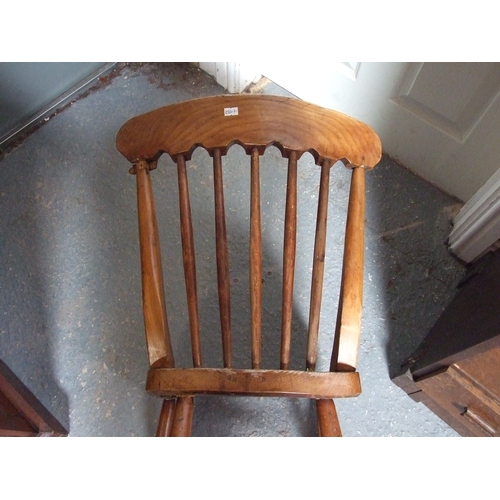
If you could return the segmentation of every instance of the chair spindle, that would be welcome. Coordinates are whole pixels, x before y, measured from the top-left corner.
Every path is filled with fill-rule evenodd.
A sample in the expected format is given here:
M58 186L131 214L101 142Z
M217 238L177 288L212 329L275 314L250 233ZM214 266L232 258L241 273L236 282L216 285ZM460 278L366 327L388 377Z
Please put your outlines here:
M223 351L223 363L225 368L230 368L232 364L231 314L230 313L230 288L229 265L228 250L225 217L222 168L221 153L220 148L216 148L213 152L214 182L215 206L216 249L217 270L218 280L218 289Z
M259 153L256 147L251 151L251 195L250 218L250 286L251 292L250 296L251 308L251 343L252 369L259 369L261 361L261 329L262 307L262 246L261 223L260 184L259 159Z
M316 230L315 236L314 255L312 278L308 336L307 358L306 365L307 370L314 371L316 363L319 326L320 313L322 296L324 268L326 237L327 221L327 215L329 188L329 182L331 162L325 160L322 165L321 170Z
M177 155L177 161L178 175L181 234L183 253L183 259L185 278L190 329L193 363L194 367L201 367L202 363L200 331L196 277L195 251L189 192L185 157L182 155Z
M286 197L284 239L283 264L282 322L281 345L281 354L280 367L285 370L289 369L290 357L293 304L293 290L296 252L297 216L297 153L293 151L289 155Z

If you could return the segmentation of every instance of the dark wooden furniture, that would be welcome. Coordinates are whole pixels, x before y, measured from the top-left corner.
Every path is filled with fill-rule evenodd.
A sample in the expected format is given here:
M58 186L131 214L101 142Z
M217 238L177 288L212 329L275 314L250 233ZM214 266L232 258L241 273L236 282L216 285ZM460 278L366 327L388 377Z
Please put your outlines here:
M392 380L415 400L423 403L463 436L499 436L500 429L500 251L487 255L470 270L454 299L443 313L415 353L403 363L401 372Z
M182 436L190 434L194 396L198 394L216 394L305 397L316 399L320 436L341 435L333 398L356 396L362 391L356 367L360 330L363 276L364 183L366 170L376 165L381 157L380 140L369 127L345 115L294 99L256 95L239 95L204 98L171 105L133 118L123 125L117 136L117 148L133 165L130 172L136 174L142 273L144 318L150 365L146 389L164 399L157 435ZM288 178L286 194L282 305L281 357L278 370L261 370L262 257L259 158L270 144L277 146L288 161ZM250 330L252 357L251 367L243 369L233 367L230 313L230 289L222 169L222 158L233 143L241 144L250 158L250 287L251 321ZM216 253L218 280L218 293L223 351L223 367L204 367L202 361L194 244L186 164L197 146L203 146L213 159ZM191 335L193 368L175 368L166 313L157 225L150 175L162 153L167 153L177 165L183 256ZM307 357L304 371L289 370L296 238L297 190L297 161L305 151L311 152L321 171L310 306ZM330 371L315 372L323 281L330 168L339 160L353 170L345 239L343 273L337 322Z
M64 428L48 411L10 369L7 365L0 360L0 437L67 436L68 432Z

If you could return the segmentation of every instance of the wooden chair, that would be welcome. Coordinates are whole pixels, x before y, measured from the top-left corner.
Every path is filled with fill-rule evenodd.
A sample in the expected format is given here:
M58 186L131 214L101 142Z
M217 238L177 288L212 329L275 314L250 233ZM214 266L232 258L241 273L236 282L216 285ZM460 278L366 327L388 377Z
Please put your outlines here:
M157 436L186 436L191 434L194 395L202 394L301 397L317 400L318 429L320 436L340 436L341 432L333 398L352 397L361 394L360 380L356 368L361 322L363 275L365 170L374 167L381 158L381 141L368 126L348 116L295 99L260 95L227 95L192 100L171 105L132 118L122 126L117 136L117 148L133 165L129 172L136 174L142 275L144 321L150 366L146 389L164 399L157 432ZM288 161L284 240L281 348L280 369L261 370L262 251L259 158L270 144L277 146ZM230 313L230 286L222 171L222 158L233 143L241 144L250 158L250 246L251 368L233 367ZM223 367L206 367L202 365L194 241L186 163L199 145L205 148L213 159L217 277L223 353ZM177 165L182 245L192 351L193 368L176 368L170 339L165 302L161 258L150 171L156 168L158 158L166 152ZM296 241L297 193L297 161L304 152L310 152L321 170L312 278L306 361L304 371L289 370ZM330 167L339 160L352 170L340 297L329 372L315 372L323 282Z

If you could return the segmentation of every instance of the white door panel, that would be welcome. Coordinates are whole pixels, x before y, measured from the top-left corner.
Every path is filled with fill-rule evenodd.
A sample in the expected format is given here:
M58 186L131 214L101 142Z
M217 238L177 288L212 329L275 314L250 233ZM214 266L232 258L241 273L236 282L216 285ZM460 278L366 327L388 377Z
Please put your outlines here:
M500 168L500 98L500 63L323 63L301 63L299 72L297 66L272 64L262 68L262 74L301 98L351 115L371 125L381 137L384 151L424 178L445 191L466 202Z

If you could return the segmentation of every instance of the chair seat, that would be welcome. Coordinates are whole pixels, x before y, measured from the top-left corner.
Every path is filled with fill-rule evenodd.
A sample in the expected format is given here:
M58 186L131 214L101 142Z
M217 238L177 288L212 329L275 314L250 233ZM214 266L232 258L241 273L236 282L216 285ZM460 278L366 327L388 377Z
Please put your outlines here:
M361 392L359 372L309 372L289 370L251 370L224 368L219 369L201 368L151 368L148 373L146 390L162 397L189 396L199 394L216 394L258 396L304 397L319 399L328 399L358 396Z

